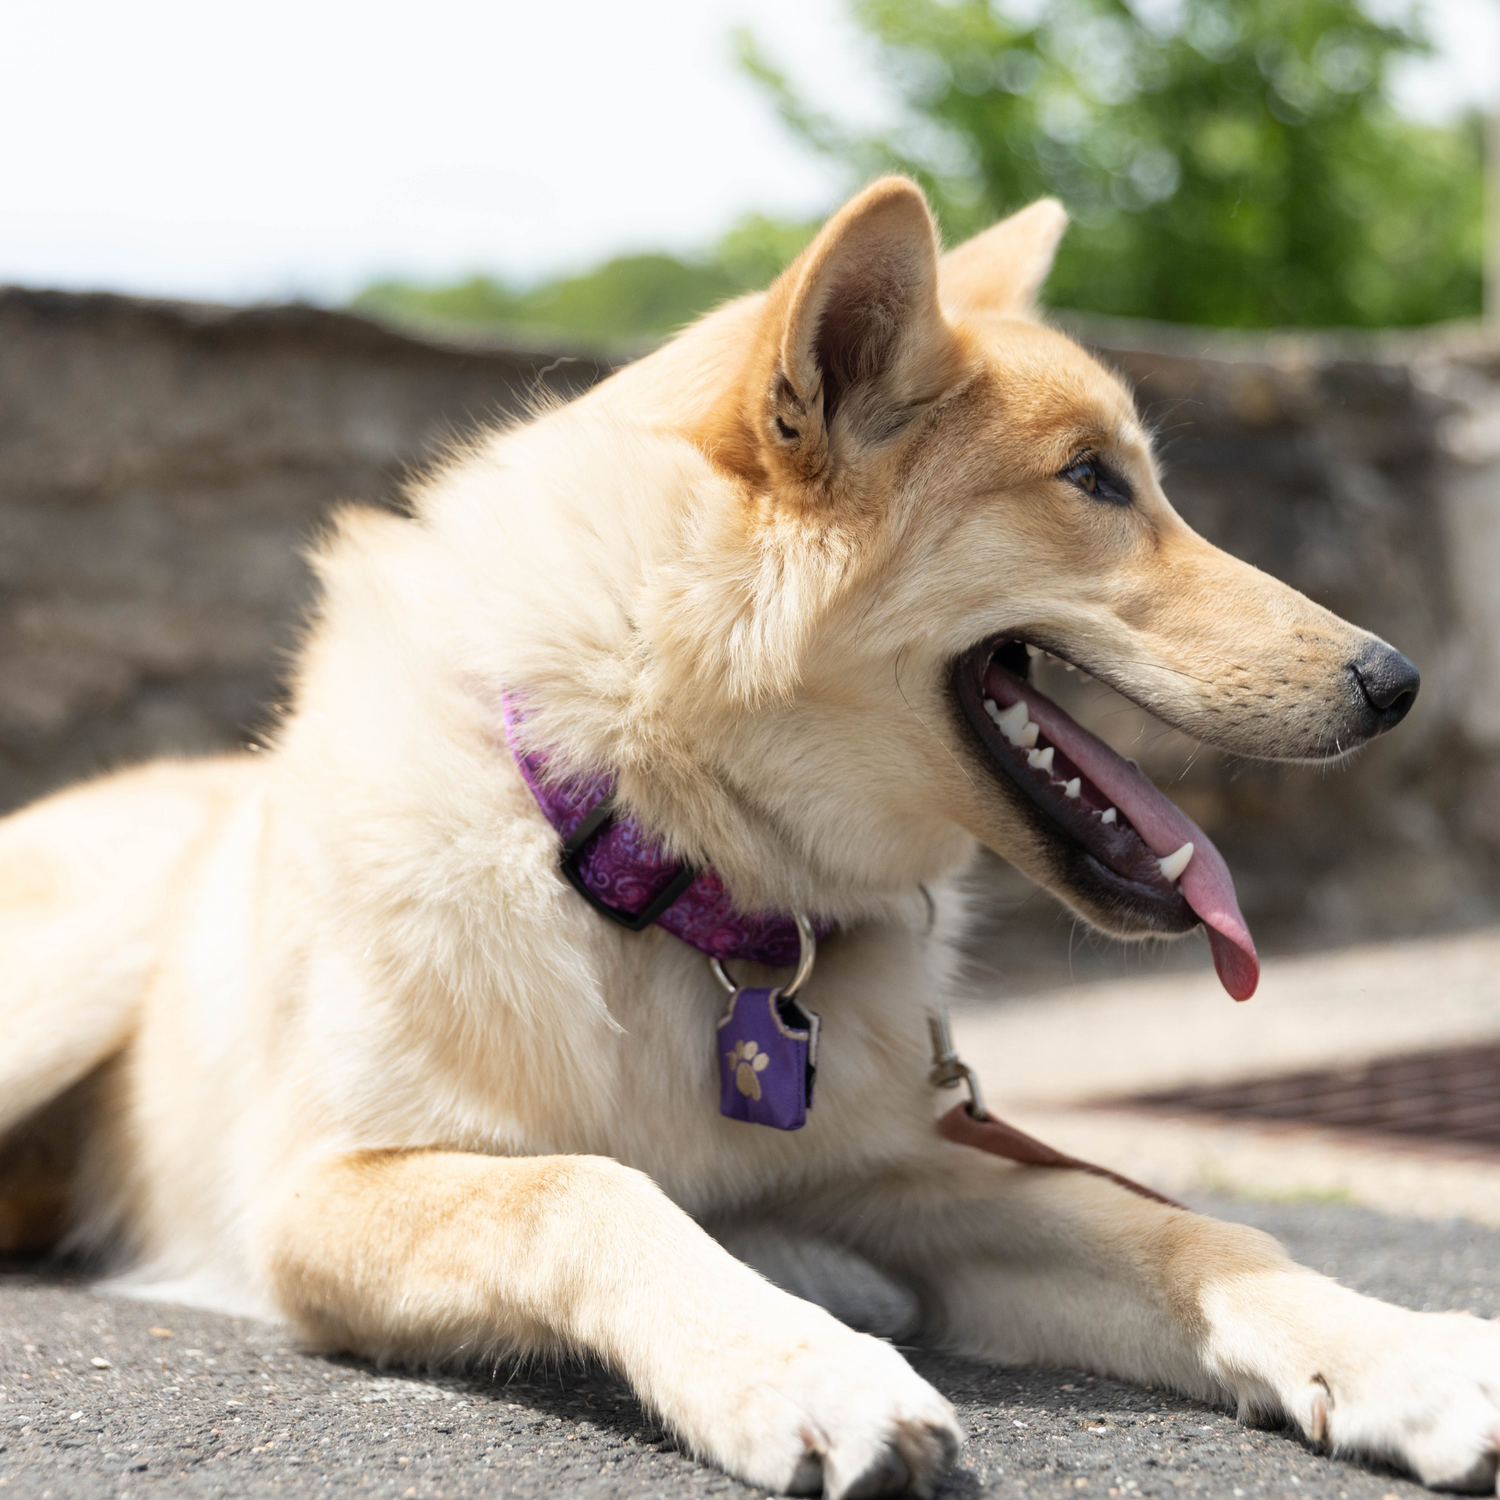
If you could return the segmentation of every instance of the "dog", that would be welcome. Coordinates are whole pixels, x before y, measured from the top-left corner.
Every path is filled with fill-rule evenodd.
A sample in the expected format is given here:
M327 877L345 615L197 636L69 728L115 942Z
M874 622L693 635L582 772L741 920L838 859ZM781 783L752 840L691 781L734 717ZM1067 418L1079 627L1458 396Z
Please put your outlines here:
M1396 725L1416 697L1417 670L1394 649L1198 538L1171 509L1131 393L1035 308L1066 218L1042 200L944 255L920 189L889 177L853 197L768 291L727 304L587 394L460 449L413 489L409 515L347 509L315 552L322 591L279 728L261 754L148 765L55 795L0 825L0 915L4 936L0 1127L26 1139L65 1113L81 1144L64 1182L13 1179L2 1217L11 1244L57 1233L149 1281L284 1318L309 1344L390 1360L454 1362L569 1350L605 1361L697 1455L767 1490L846 1496L933 1491L962 1443L951 1407L886 1343L760 1275L724 1245L769 1236L838 1248L911 1292L915 1337L983 1360L1076 1367L1234 1405L1347 1456L1401 1464L1432 1486L1493 1489L1500 1441L1500 1326L1386 1306L1298 1266L1269 1237L1156 1201L1102 1175L995 1155L979 1108L939 1132L928 1023L948 981L954 879L986 845L1103 932L1127 939L1204 927L1229 992L1253 991L1258 963L1222 858L1164 795L1037 692L1027 672L1035 651L1061 656L1186 733L1240 755L1327 763Z

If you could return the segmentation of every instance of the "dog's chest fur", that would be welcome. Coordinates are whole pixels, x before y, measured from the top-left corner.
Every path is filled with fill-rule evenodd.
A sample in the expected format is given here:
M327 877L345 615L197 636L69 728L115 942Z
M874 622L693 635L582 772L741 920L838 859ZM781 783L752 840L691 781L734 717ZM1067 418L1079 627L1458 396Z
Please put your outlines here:
M244 799L201 854L191 907L155 984L148 1018L128 1063L136 1159L121 1177L152 1185L130 1212L142 1243L180 1273L230 1253L245 1205L305 1149L335 1142L351 1150L423 1146L511 1155L604 1154L646 1173L695 1217L724 1219L791 1207L826 1187L907 1155L933 1115L921 997L932 989L923 940L902 925L874 925L825 941L804 999L823 1022L814 1107L804 1131L783 1132L727 1120L718 1113L717 1024L727 1001L702 956L663 932L623 933L592 913L555 872L555 842L520 801L499 892L485 882L428 903L371 913L343 904L297 820L277 805L272 787ZM475 916L485 900L495 903L495 920L473 922L466 951L454 952L453 924ZM171 1118L156 1114L153 1099L174 1098ZM496 779L515 776L514 767L497 762Z

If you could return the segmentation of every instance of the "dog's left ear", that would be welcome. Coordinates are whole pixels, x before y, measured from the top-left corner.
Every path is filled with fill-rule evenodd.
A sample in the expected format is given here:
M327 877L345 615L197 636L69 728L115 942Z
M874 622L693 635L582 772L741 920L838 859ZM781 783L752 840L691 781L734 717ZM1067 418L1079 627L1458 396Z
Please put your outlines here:
M940 393L954 373L956 342L939 306L936 232L923 193L908 179L891 177L873 183L835 215L771 290L766 307L767 329L776 332L774 362L764 394L762 442L810 480L836 462L841 440L873 440L892 432L918 404Z
M1049 273L1068 222L1066 211L1058 200L1049 198L1038 201L984 230L944 256L939 266L942 301L958 315L973 312L1025 318L1035 314L1038 295Z

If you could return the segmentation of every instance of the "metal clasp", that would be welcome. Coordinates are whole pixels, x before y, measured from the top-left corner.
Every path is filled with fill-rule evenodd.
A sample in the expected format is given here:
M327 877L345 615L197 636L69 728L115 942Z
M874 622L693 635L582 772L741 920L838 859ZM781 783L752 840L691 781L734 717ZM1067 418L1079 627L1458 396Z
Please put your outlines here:
M947 1089L965 1085L969 1095L968 1112L976 1119L988 1118L977 1076L971 1068L958 1056L954 1047L948 1015L945 1007L929 1012L928 1023L933 1052L933 1064L928 1075L929 1081L935 1086Z
M812 972L816 955L816 937L811 921L805 914L797 913L794 917L799 937L799 961L792 982L781 991L783 999L792 999L796 997ZM709 965L715 977L728 993L734 994L739 988L730 977L721 960L710 957Z

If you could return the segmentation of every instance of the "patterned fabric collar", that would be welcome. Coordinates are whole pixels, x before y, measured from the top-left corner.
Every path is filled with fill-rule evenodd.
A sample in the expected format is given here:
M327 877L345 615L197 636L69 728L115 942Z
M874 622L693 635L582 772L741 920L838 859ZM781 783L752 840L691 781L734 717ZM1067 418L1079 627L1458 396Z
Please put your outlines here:
M506 739L514 759L545 817L563 840L561 869L595 911L634 932L655 924L712 958L747 960L778 968L798 963L800 943L792 916L780 912L742 913L735 908L715 871L676 864L631 816L613 812L614 778L607 773L575 778L551 775L545 753L525 748L518 730L525 716L513 694L502 696ZM820 938L832 929L828 924L814 924Z

